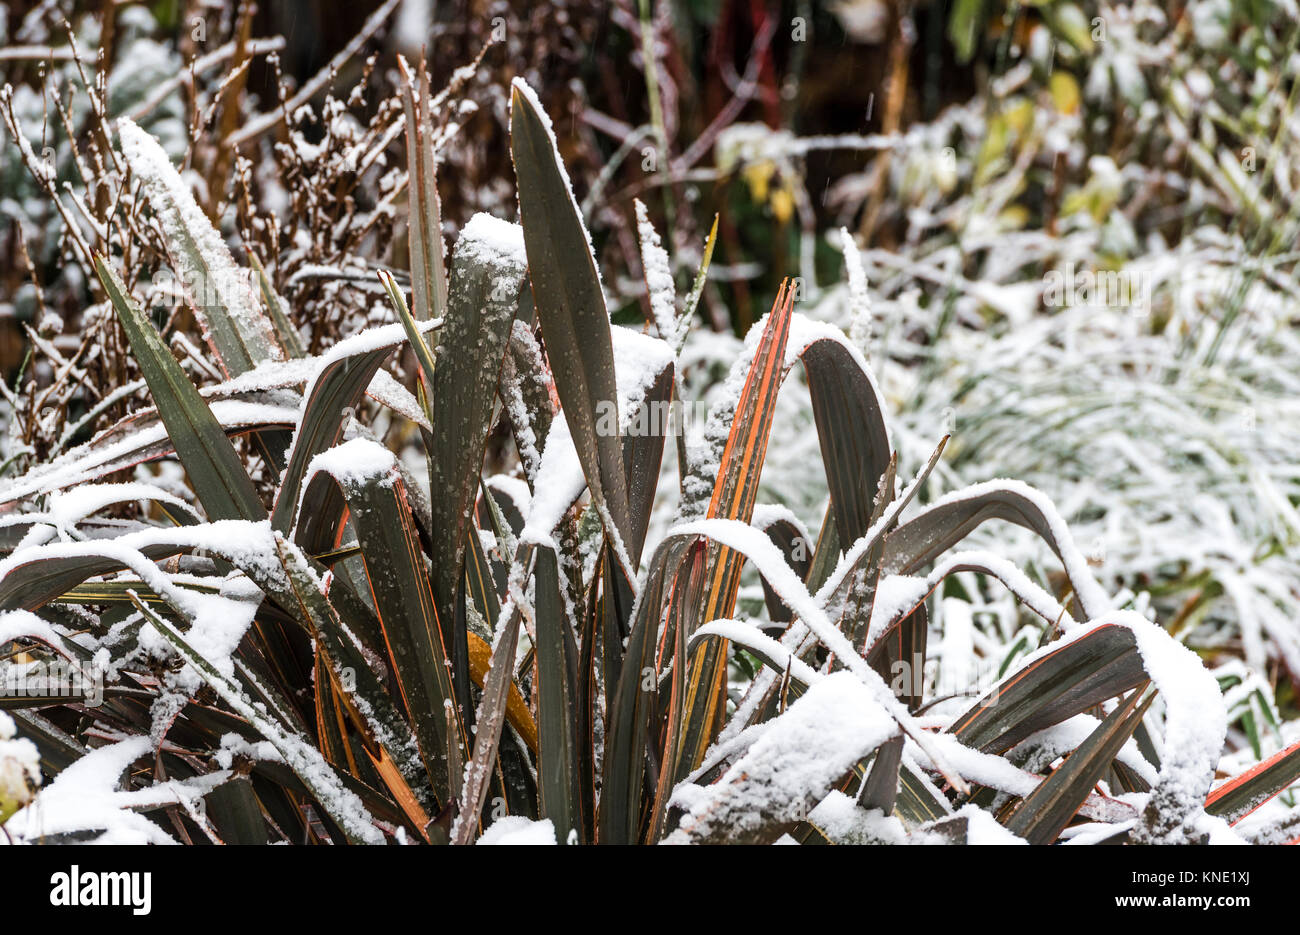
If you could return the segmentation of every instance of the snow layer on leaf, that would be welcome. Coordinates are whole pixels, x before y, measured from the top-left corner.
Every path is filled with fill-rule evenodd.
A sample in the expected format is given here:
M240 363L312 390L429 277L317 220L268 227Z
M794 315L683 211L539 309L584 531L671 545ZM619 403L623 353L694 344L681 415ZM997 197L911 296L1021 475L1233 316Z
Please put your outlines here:
M893 718L874 699L871 692L849 672L837 672L816 683L783 714L774 719L754 745L711 786L675 789L672 802L687 808L678 828L664 843L680 844L729 839L748 840L773 824L787 824L805 816L809 805L824 798L834 783L858 761L898 732Z
M851 343L865 355L868 351L872 336L872 309L867 284L867 280L856 243L847 228L842 228L838 231L842 253L844 257L848 284L850 327L849 336Z
M1090 714L1079 714L1065 721L1035 733L1016 746L1008 755L1013 759L1027 757L1026 768L1036 772L1044 770L1059 757L1067 754L1078 748L1098 726L1100 721ZM1140 752L1135 741L1130 738L1121 749L1116 759L1130 768L1151 786L1158 782L1158 771Z
M555 826L550 819L534 821L522 816L503 816L492 823L476 843L480 845L513 845L520 846L557 845Z
M1011 832L1001 824L988 812L969 802L944 821L951 821L956 818L966 818L966 833L965 844L977 846L1025 845L1029 842ZM948 844L953 843L939 834L920 830L911 837L910 844Z
M910 738L925 749L939 771L960 787L961 780L950 773L930 735L923 730L878 674L867 664L840 630L828 619L820 602L809 594L803 582L790 567L779 550L763 532L736 520L706 519L678 525L669 531L672 536L703 536L743 554L763 576L776 594L828 650L870 690L871 695L889 712Z
M522 271L527 265L527 261L522 226L495 217L489 214L480 212L475 214L461 230L456 245L457 254L490 263L495 267L502 266L515 267Z
M657 377L674 363L673 349L663 340L627 327L611 326L611 335L617 388L621 431L625 431Z
M378 480L386 484L392 484L397 478L397 458L389 449L378 443L364 438L355 438L315 455L309 464L303 487L305 493L313 476L322 472L329 474L346 490L355 490Z
M56 648L64 646L63 637L56 632L51 624L27 610L19 609L0 613L0 646L16 639L34 639Z
M1032 793L1042 781L1042 777L1017 767L1006 758L971 748L951 734L942 733L931 735L933 745L941 750L947 763L961 775L974 783L1024 798ZM1094 793L1087 798L1078 814L1112 823L1131 819L1134 815L1133 808L1121 800L1103 797ZM933 769L934 763L909 740L908 749L923 766Z
M926 576L885 575L880 582L872 608L867 643L870 647L888 627L912 610L957 569L971 567L994 576L1031 610L1049 624L1069 628L1075 621L1054 598L1013 564L1002 557L983 551L961 551L949 553Z
M751 515L750 524L758 529L766 531L773 525L783 521L792 524L803 539L805 543L815 543L815 537L810 536L808 528L798 516L789 508L780 504L759 503L755 505Z
M153 485L142 483L124 483L120 484L88 484L53 493L50 499L49 513L50 521L67 530L107 506L117 503L146 500L157 501L181 508L185 512L191 514L195 511L187 502Z
M784 671L788 668L793 678L810 685L820 680L824 677L796 655L787 650L781 643L766 634L754 624L739 620L725 619L716 619L699 627L691 637L692 643L704 636L714 636L731 641L739 645L761 653Z
M1054 503L1042 492L1018 480L1001 478L969 486L943 496L929 504L917 517L952 503L975 499L989 493L1008 492L1026 500L1038 510L1047 524L1052 542L1058 550L1064 569L1076 591L1087 616L1094 617L1105 612L1111 605L1110 600L1093 575L1084 556L1077 546L1069 528L1058 512Z
M1149 827L1137 831L1146 840L1174 843L1190 839L1204 810L1204 800L1211 787L1227 732L1226 712L1218 683L1196 654L1169 635L1166 631L1134 611L1116 610L1066 628L1061 639L1048 644L1022 658L1015 671L1024 671L1042 657L1104 625L1120 626L1132 631L1144 668L1158 692L1164 711L1164 727L1159 774L1148 805Z
M222 770L187 782L168 781L140 790L125 792L119 790L120 777L133 761L151 753L151 745L147 737L134 737L90 751L68 766L24 808L6 823L5 830L21 841L35 843L42 838L62 834L97 832L96 844L169 844L177 843L156 824L132 809L173 803L193 803L225 780L230 775Z
M852 845L857 844L906 844L907 831L897 816L885 814L878 809L864 809L838 789L832 789L820 803L809 813L808 820L834 844Z
M638 199L634 199L644 276L649 296L652 313L659 336L674 346L678 346L683 330L690 323L679 320L676 305L676 289L667 252L662 247L660 237L649 217L645 205Z
M23 475L0 484L0 503L6 503L86 482L116 470L159 457L157 446L169 445L166 427L159 422L106 445L98 441L100 436ZM228 430L263 424L295 425L299 411L287 406L228 399L210 401L209 407L217 421Z
M552 537L552 533L569 507L580 497L587 484L567 421L562 417L553 419L547 436L535 482L534 494L526 523L521 532L520 541L558 548Z

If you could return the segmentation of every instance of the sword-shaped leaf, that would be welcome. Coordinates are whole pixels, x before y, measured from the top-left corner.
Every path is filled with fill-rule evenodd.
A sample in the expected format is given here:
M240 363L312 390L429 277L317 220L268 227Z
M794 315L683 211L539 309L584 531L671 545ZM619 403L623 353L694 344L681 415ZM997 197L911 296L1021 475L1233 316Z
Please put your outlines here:
M1300 779L1300 743L1296 743L1214 789L1207 798L1205 807L1207 812L1236 823Z
M516 78L511 103L511 146L517 179L521 222L523 227L533 297L557 391L594 502L611 528L606 531L626 545L631 539L630 511L621 442L616 421L610 430L609 413L617 414L617 393L609 318L591 244L558 153L550 121L527 84Z
M1155 692L1145 693L1145 682L1097 726L1078 748L1022 801L1006 822L1008 830L1034 844L1048 844L1054 841L1079 810L1138 725L1155 696Z
M158 142L126 117L117 122L123 153L132 173L142 181L144 193L167 235L165 241L173 268L181 278L190 303L225 375L238 376L267 361L283 360L285 355L277 340L273 324L257 300L247 274L235 266L229 250L168 159Z
M243 519L255 521L267 518L267 512L222 427L156 331L130 297L123 283L101 257L95 257L96 268L100 279L117 313L173 445L193 484L196 493L210 519Z

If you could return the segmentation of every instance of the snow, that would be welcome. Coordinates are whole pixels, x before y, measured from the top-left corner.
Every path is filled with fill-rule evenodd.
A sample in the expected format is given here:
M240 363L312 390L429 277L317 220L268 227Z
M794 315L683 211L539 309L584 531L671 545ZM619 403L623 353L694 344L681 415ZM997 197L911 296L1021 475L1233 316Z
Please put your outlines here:
M230 773L220 771L184 781L166 781L138 790L123 792L118 789L120 776L134 761L153 754L147 737L133 737L91 751L68 766L25 807L18 812L5 824L4 829L19 841L35 843L49 836L82 832L96 832L95 844L177 844L159 825L133 809L172 803L193 803L226 780Z
M37 547L16 550L0 562L0 581L26 563L38 560L99 556L115 562L137 574L149 588L163 596L181 611L197 616L203 602L217 597L178 587L158 566L145 557L142 550L152 548L182 550L188 548L203 549L237 564L267 564L270 569L280 570L269 521L222 520L193 526L152 528L125 534L110 540L50 543Z
M1217 682L1195 653L1172 638L1166 631L1134 612L1117 611L1107 615L1100 622L1112 621L1133 631L1145 669L1163 698L1165 710L1162 759L1158 782L1152 792L1152 801L1162 812L1160 825L1151 831L1149 839L1176 842L1190 836L1189 830L1172 823L1180 820L1193 823L1202 820L1204 801L1212 782L1227 732L1226 714Z
M761 503L754 506L749 523L756 528L765 531L778 522L788 522L796 529L798 534L808 546L809 557L811 558L812 545L815 541L803 521L789 508L781 504L769 504Z
M878 704L871 691L849 672L837 672L816 683L770 724L760 738L714 784L703 788L685 783L675 788L671 802L686 808L678 828L663 843L682 844L713 840L752 840L773 825L787 824L807 815L808 806L823 799L831 788L852 766L898 732L892 716Z
M160 456L159 446L171 447L165 426L158 422L113 441L100 441L110 437L111 429L92 440L25 474L0 483L0 503L9 503L79 484ZM211 401L209 406L215 418L228 430L261 425L295 425L298 417L297 408L267 403L255 403L232 399Z
M245 577L235 576L224 580L217 595L205 595L197 603L197 612L186 634L187 642L227 677L234 678L234 653L251 625L263 598L262 592Z
M996 820L991 814L975 805L968 803L951 815L941 820L945 823L958 819L966 819L966 833L965 844L975 846L1026 845L1028 842L1014 834ZM944 845L954 843L940 834L921 829L908 842L914 844L931 844Z
M847 638L827 617L819 603L808 593L803 583L785 561L779 550L764 533L736 520L707 519L680 524L668 533L675 537L703 536L744 555L764 577L773 590L801 621L844 666L869 688L874 697L916 743L923 747L941 772L959 788L964 786L960 779L949 772L930 735L923 731L881 678L856 652Z
M674 354L670 345L662 339L623 326L611 326L611 335L617 388L621 432L627 433L633 417L655 380L674 363ZM651 424L652 431L664 431L664 426Z
M497 474L485 479L485 485L493 494L500 504L501 497L495 496L499 494L507 498L526 521L531 509L532 494L526 482L520 478Z
M66 645L62 636L57 633L51 624L27 610L17 609L0 613L0 646L17 639L34 639L60 651L71 659L70 653L65 649Z
M550 819L534 821L522 816L504 816L495 820L477 841L477 845L506 845L527 846L548 845L553 846L557 844L555 828Z
M567 510L581 495L586 486L586 481L567 421L558 416L551 423L534 483L534 493L527 521L519 537L522 543L543 545L559 550L552 535Z
M276 763L283 763L283 759L273 745L267 741L248 741L238 734L232 732L221 736L219 748L214 755L214 760L224 769L232 768L236 756L242 757L256 761L266 761Z
M872 608L867 646L871 646L890 626L912 611L949 576L961 570L972 569L992 576L1000 581L1027 607L1052 626L1059 624L1067 628L1075 623L1073 618L1050 594L1031 580L1016 566L1002 557L983 551L959 551L945 555L925 577L886 574L880 581Z
M1013 759L1027 756L1026 767L1029 771L1038 772L1051 765L1058 757L1066 755L1079 747L1101 722L1090 714L1079 714L1067 720L1035 733L1016 746L1008 755ZM1116 759L1126 765L1150 785L1156 785L1159 777L1156 769L1140 752L1135 741L1130 738L1122 748Z
M407 341L406 331L402 322L365 329L334 344L327 353L318 357L289 362L271 371L272 379L294 377L293 382L306 382L298 412L293 421L295 426L299 425L319 380L334 364L341 362L346 369L350 358L388 348L395 348ZM411 420L421 423L427 422L417 403L407 407L402 398L411 395L384 371L379 370L366 391ZM415 323L420 334L426 334L442 325L441 319ZM292 459L294 448L298 441L297 430L286 456L286 463ZM238 379L226 383L238 384Z
M83 520L109 505L133 501L154 501L168 504L189 515L194 515L194 509L183 500L152 485L140 483L124 483L120 484L92 484L79 486L70 490L54 492L51 496L48 515L49 521L67 531ZM24 518L32 518L31 514L26 514Z
M333 819L341 826L351 839L370 844L383 843L385 839L359 797L348 788L322 754L309 740L287 729L266 714L264 705L254 703L247 698L234 680L224 675L212 662L190 648L182 654L192 667L202 663L212 670L204 675L207 683L234 712L246 720L273 745L283 760L303 782ZM150 618L154 627L171 627L159 618ZM176 607L173 595L167 598Z
M865 809L860 807L849 797L837 789L832 789L822 801L809 813L808 820L834 844L848 845L859 844L903 844L907 842L907 832L899 818L893 815L885 815L878 809Z
M1032 793L1042 781L1041 777L1021 769L1002 756L985 753L967 746L951 734L941 733L930 736L935 747L941 750L946 761L964 777L977 784L1024 798ZM1106 799L1093 792L1080 809L1080 814L1110 822L1116 822L1131 819L1134 814L1132 807L1117 799ZM934 769L934 763L909 738L908 751L923 767Z
M383 445L365 438L355 438L315 455L309 464L302 487L305 493L313 476L322 472L330 475L348 492L378 481L390 486L398 477L396 456Z
M456 246L457 253L489 263L495 268L502 267L525 270L527 262L522 226L505 221L486 213L476 213L462 228Z
M697 628L690 638L691 644L706 636L714 636L731 641L751 650L772 661L782 671L788 670L793 678L806 685L810 685L822 679L821 675L776 640L766 634L758 627L746 621L726 619L716 619Z
M867 280L856 244L852 236L846 228L840 228L839 235L847 274L849 294L849 312L851 323L849 334L850 342L865 355L871 342L873 325L872 308L867 286Z
M671 269L669 258L662 246L660 237L649 218L646 206L638 199L634 199L634 203L644 276L649 295L653 319L660 337L674 347L678 346L689 323L679 320L676 305L676 288Z
M1090 621L1063 628L1063 637L1024 657L1014 671L1024 671L1044 655L1055 651L1101 626L1114 625L1131 630L1145 669L1158 693L1165 712L1161 764L1144 819L1134 834L1140 841L1178 843L1190 839L1202 818L1204 802L1213 780L1227 732L1227 718L1218 683L1196 654L1134 610L1112 610Z

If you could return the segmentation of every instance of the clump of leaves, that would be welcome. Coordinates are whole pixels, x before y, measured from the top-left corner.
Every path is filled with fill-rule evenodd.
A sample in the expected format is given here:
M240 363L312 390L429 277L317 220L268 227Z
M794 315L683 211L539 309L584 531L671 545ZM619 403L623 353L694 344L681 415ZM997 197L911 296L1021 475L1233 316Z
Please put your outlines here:
M525 83L513 85L510 129L521 225L477 216L444 255L427 77L408 72L403 98L408 156L410 289L381 273L396 319L307 357L284 324L280 298L264 277L244 276L155 143L130 122L118 124L125 164L144 186L223 382L199 392L109 262L98 257L95 270L155 402L85 444L4 485L0 635L14 673L58 657L103 685L102 697L8 694L3 700L53 776L45 808L21 809L4 827L17 838L220 841L475 842L529 829L568 843L840 841L1211 840L1298 777L1300 746L1211 791L1226 726L1218 685L1197 658L1142 615L1113 609L1047 498L1013 481L986 484L916 507L945 439L916 478L901 484L879 394L864 358L838 330L804 319L787 288L752 333L698 445L674 433L679 491L658 485L668 431L656 414L679 399L678 357L699 287L680 304L648 220L640 234L659 336L610 325L598 268L546 115ZM943 716L921 678L929 649L928 597L960 571L1000 581L1040 623L1024 628L992 683ZM816 538L755 502L778 393L798 360L810 394L831 502ZM972 529L994 518L1036 531L1062 562L1067 590L1054 595L996 554L952 551ZM129 789L65 820L54 806L82 782L133 765ZM161 460L180 462L187 484L103 483L110 473ZM512 437L518 464L485 477L484 448L494 426ZM367 407L412 427L418 441L396 452L377 439ZM383 369L401 347L419 362L414 396ZM680 520L647 549L653 508L676 495ZM746 572L762 577L765 602L752 614L740 599ZM130 522L99 515L128 501L144 507ZM729 692L729 663L759 666ZM255 463L274 496L264 498L248 469ZM428 502L413 471L428 470Z

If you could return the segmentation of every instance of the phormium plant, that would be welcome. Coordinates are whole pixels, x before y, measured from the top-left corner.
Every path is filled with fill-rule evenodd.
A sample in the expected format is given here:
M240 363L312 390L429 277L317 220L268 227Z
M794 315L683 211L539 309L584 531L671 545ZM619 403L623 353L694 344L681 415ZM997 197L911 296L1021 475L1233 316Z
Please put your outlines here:
M117 124L122 160L167 234L170 258L222 380L200 392L105 257L95 268L155 404L0 487L0 634L6 690L0 702L0 821L16 840L433 843L518 839L587 843L1010 841L1209 841L1300 776L1300 746L1212 789L1226 727L1219 687L1195 655L1138 612L1114 609L1049 501L1015 481L986 483L922 505L921 491L947 440L914 479L899 478L879 391L862 355L838 330L802 317L788 288L751 333L699 442L643 414L683 403L678 359L711 256L711 238L693 290L679 303L658 234L641 211L641 248L656 321L646 332L611 325L595 257L545 113L522 80L513 85L510 128L521 224L477 215L444 256L427 78L422 68L404 87L409 192L410 280L381 272L395 319L308 357L269 279L241 269L155 141L127 119ZM962 571L1000 581L1041 624L1027 631L990 684L952 710L925 685L929 596ZM831 502L816 538L756 501L777 395L797 360L809 393ZM993 518L1033 529L1060 560L1067 588L1054 595L997 554L953 550L973 528ZM495 426L507 431L518 457L506 473L484 475L485 444ZM367 408L416 433L398 452L383 443L360 413ZM126 469L172 458L184 469L125 484L104 480ZM414 395L383 369L401 348L419 363ZM647 549L656 505L677 498L677 521ZM765 600L751 611L741 599L742 584L756 572ZM665 446L677 466L678 490L659 486ZM136 503L134 519L100 515ZM427 503L415 474L428 470Z

